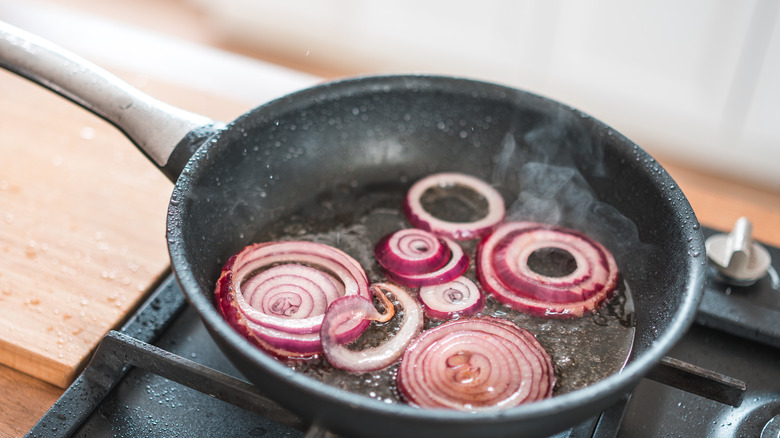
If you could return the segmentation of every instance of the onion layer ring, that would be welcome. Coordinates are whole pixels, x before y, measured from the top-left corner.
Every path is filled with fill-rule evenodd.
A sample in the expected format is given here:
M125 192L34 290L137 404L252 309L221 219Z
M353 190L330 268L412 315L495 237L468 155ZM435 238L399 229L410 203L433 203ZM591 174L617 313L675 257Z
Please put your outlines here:
M423 305L426 316L433 319L446 320L456 317L474 315L483 309L485 305L485 297L475 283L467 277L461 276L453 280L442 284L422 287L419 291L418 298Z
M602 302L610 297L617 286L620 274L617 264L611 253L598 242L575 230L531 222L509 222L499 226L478 245L476 263L478 279L483 288L502 302L518 310L545 317L581 316L585 313L594 309ZM543 248L554 248L563 250L573 257L577 265L573 272L557 277L539 274L528 267L528 258L533 252Z
M218 306L228 323L249 340L274 355L288 357L307 357L322 352L320 330L324 314L328 306L339 297L355 295L370 298L367 276L358 262L342 251L324 244L298 241L281 241L255 244L248 246L228 260L223 269L215 290L215 296ZM338 333L339 340L346 342L359 336L368 325L368 321L357 321L351 326L343 326Z
M371 301L359 296L345 296L334 301L327 310L321 329L321 336L325 356L329 363L336 368L358 373L374 371L389 366L401 356L407 346L423 327L423 313L418 303L404 290L396 285L384 283L375 283L370 287L383 304L386 313L378 312ZM384 296L384 289L393 294L403 309L403 314L400 328L391 339L379 346L360 351L349 350L338 338L337 331L342 324L353 325L355 320L387 322L394 312L393 304Z
M419 287L439 284L450 281L462 275L468 269L469 261L469 257L457 242L445 237L439 237L448 249L449 258L446 264L439 269L418 274L412 274L408 275L385 269L386 276L393 281L402 285L412 287Z
M445 244L434 234L420 229L403 229L384 236L375 246L374 255L378 263L387 270L404 275L413 275L433 272L443 267L450 259L450 248Z
M507 408L551 397L555 382L554 369L549 355L532 334L509 321L491 317L480 317L452 321L422 333L409 347L403 355L397 377L398 389L406 401L415 406L431 408L446 408L467 411L474 411Z
M475 177L460 173L436 173L421 179L412 185L408 191L403 208L408 221L415 227L457 240L465 240L477 238L489 232L493 227L504 219L505 213L505 205L502 197L492 186ZM433 187L447 187L449 186L460 186L474 191L484 197L488 205L486 215L477 221L469 222L451 222L436 217L426 211L421 202L422 195L429 189Z

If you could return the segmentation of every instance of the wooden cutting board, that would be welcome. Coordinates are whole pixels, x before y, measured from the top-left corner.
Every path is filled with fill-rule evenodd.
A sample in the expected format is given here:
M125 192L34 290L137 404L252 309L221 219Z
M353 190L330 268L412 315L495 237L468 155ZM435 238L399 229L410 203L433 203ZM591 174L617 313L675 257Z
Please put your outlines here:
M166 209L173 185L116 129L84 110L40 87L0 69L0 363L61 387L68 386L106 332L118 326L143 300L150 288L169 266L165 237ZM191 92L168 84L157 84L140 75L126 79L165 101L223 120L230 120L247 109L246 105Z

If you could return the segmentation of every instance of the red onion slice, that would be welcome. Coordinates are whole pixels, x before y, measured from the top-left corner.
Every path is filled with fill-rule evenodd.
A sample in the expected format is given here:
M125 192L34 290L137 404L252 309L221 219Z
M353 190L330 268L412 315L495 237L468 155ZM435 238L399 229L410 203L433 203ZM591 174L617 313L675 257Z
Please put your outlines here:
M272 267L253 276L239 284L240 293L237 297L239 305L249 320L268 327L295 333L307 333L318 332L322 317L329 304L345 293L343 285L330 275L315 268L296 264L285 264Z
M504 201L500 194L491 186L478 178L469 175L458 173L436 173L428 176L414 183L408 191L404 205L404 211L408 220L414 227L430 231L438 235L446 236L456 240L465 240L477 238L487 233L497 224L503 220L505 213ZM450 187L452 186L460 186L471 190L483 196L487 202L487 212L481 219L471 222L451 222L434 216L423 208L421 200L422 195L432 187Z
M250 245L228 260L223 269L215 291L215 299L226 320L240 333L260 347L278 356L295 357L306 357L322 352L320 330L324 314L329 305L341 296L353 296L370 297L367 276L357 261L338 249L320 243L293 241L283 241ZM368 321L357 321L351 326L342 326L337 334L339 340L349 342L361 334L368 325Z
M475 283L467 277L461 276L453 280L442 284L422 287L419 291L418 298L423 305L426 316L440 320L446 320L462 316L471 316L482 310L485 305L485 297Z
M397 360L414 337L421 331L423 324L423 312L417 302L403 289L395 285L384 283L376 283L370 287L380 300L384 299L385 314L378 312L370 300L357 296L348 296L340 298L332 303L326 313L321 329L321 336L325 356L329 363L336 368L358 373L374 371L388 366ZM383 290L392 293L404 310L400 328L390 340L377 347L359 351L350 350L341 342L336 334L340 326L362 320L386 321L392 316L393 305L384 296Z
M423 333L414 340L403 355L398 373L397 381L399 392L412 405L430 408L446 408L467 411L507 408L551 397L556 378L550 356L533 335L509 321L491 317L479 317L448 322Z
M577 231L565 228L530 222L510 222L499 226L478 245L476 266L479 281L483 288L502 302L518 310L545 317L579 316L594 309L614 292L619 278L619 269L612 254L596 241ZM559 277L543 275L532 270L527 264L531 254L542 248L553 248L565 251L573 257L577 267L571 272Z
M374 255L378 263L387 270L406 275L411 275L428 273L442 268L450 258L450 249L434 234L424 230L416 229L403 229L384 236L377 244L374 249Z
M447 263L441 268L431 272L426 273L405 275L400 273L385 269L386 276L393 281L402 285L413 287L419 287L439 284L450 281L462 275L467 269L469 264L469 260L468 256L458 244L449 238L441 237L441 239L449 249L450 257Z

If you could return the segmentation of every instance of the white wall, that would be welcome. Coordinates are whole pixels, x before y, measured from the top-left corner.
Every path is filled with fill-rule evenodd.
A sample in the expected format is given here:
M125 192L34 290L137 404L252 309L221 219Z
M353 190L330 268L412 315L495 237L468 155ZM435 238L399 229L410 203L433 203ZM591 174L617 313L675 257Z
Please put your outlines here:
M646 0L632 1L610 0L487 0L477 1L429 0L399 0L383 2L348 0L282 2L269 0L190 0L204 7L226 35L311 65L328 65L358 73L403 72L443 73L489 80L527 89L569 103L605 121L655 154L780 190L780 2L769 0Z

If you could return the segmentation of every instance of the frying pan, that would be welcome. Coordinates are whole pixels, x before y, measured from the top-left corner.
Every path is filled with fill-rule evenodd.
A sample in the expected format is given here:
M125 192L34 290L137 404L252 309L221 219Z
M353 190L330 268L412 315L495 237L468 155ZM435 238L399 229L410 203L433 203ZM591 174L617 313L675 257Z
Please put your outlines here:
M580 111L532 93L488 83L449 77L407 76L364 77L323 84L281 98L253 109L227 125L169 106L143 94L86 61L8 25L0 24L0 65L58 93L112 123L143 151L175 184L168 211L167 236L172 267L184 293L223 352L243 374L269 396L307 421L344 436L545 436L566 429L592 417L624 396L655 366L691 324L704 287L706 266L703 239L693 210L670 176L641 148L606 125ZM642 251L620 251L621 273L630 286L635 308L635 338L629 361L622 371L587 387L546 400L506 410L468 414L385 403L333 387L294 372L250 344L224 321L211 301L214 285L223 262L271 225L334 193L370 192L377 187L406 186L424 176L437 171L458 171L478 176L496 186L510 203L517 198L525 183L521 170L529 159L578 172L598 202L632 222ZM348 218L355 203L344 203L333 215ZM616 238L605 242L615 252Z

